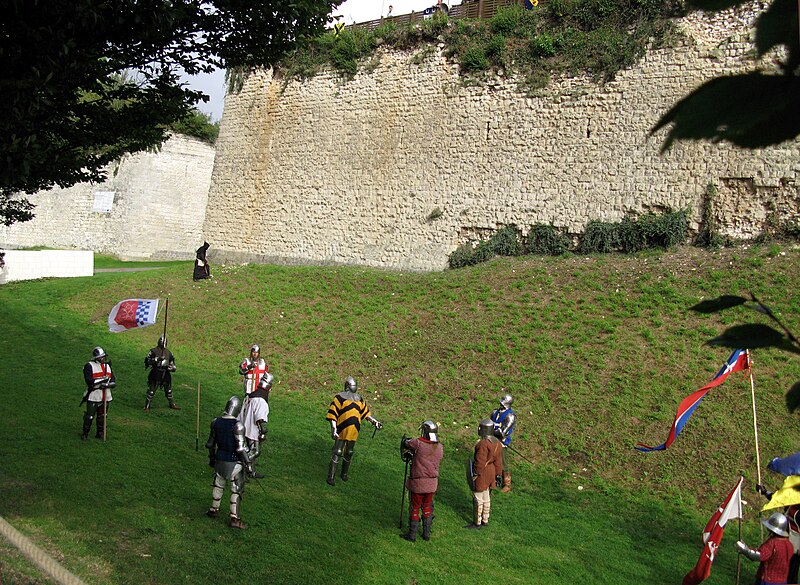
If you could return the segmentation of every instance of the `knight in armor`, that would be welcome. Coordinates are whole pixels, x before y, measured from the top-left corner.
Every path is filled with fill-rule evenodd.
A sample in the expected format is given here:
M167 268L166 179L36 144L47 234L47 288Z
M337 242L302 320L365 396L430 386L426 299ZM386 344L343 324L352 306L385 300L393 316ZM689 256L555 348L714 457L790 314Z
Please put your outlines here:
M788 582L790 561L795 551L789 539L789 522L786 516L779 512L775 512L768 518L760 520L762 524L767 528L770 533L765 542L757 549L751 549L741 540L737 541L735 546L738 553L743 555L751 560L760 562L759 568L756 574L756 583L760 585L771 585L784 584Z
M237 419L242 407L242 400L237 396L232 396L227 403L223 415L214 419L206 445L209 453L209 464L215 471L212 494L212 503L206 515L215 519L218 515L221 501L226 484L230 481L230 527L240 529L246 528L239 516L240 504L245 488L245 472L251 465L251 459L246 442L244 425Z
M111 389L116 386L116 379L106 352L100 347L94 347L92 354L92 359L84 365L83 372L86 387L81 404L86 403L86 409L83 420L82 440L87 440L94 419L96 419L96 438L104 439L105 434L105 418L112 398Z
M438 425L432 421L426 420L420 426L421 437L413 439L404 437L401 442L401 456L405 459L411 456L411 465L410 476L406 485L410 493L409 506L409 530L401 537L415 543L420 521L420 508L422 512L423 540L428 541L430 537L433 514L433 498L438 486L439 467L443 454L443 449L438 440Z
M207 241L202 246L196 250L196 256L193 274L193 280L197 281L198 280L211 278L210 267L207 258L207 251L210 245Z
M246 396L252 393L257 387L261 379L268 371L268 366L263 358L260 357L260 346L257 344L253 344L250 349L250 355L241 362L239 366L239 373L244 376L244 392ZM268 402L269 391L267 389L266 398Z
M800 505L794 504L783 508L783 514L787 517L788 525L789 541L793 546L794 552L789 565L789 571L787 583L792 584L797 584L800 571ZM763 495L767 500L771 500L774 492L768 490L762 485L757 483L756 491Z
M509 461L508 448L511 445L512 437L516 422L516 415L511 408L513 402L513 398L511 394L506 394L499 400L500 408L494 410L490 418L494 424L495 430L495 435L501 442L503 446L502 455L502 478L503 486L501 492L511 492L512 488Z
M479 529L487 524L490 516L491 504L490 490L495 482L497 477L502 471L502 444L494 432L494 422L490 419L483 419L479 424L478 430L479 440L474 447L474 456L471 468L472 472L473 510L473 522L465 527L468 528Z
M172 382L171 373L176 371L174 356L167 347L167 339L165 335L159 338L157 346L151 349L145 358L144 363L145 368L151 368L148 377L148 389L146 395L146 400L144 411L149 412L152 400L158 387L162 388L168 401L169 409L180 410L180 407L176 405L172 393Z
M344 385L344 390L334 396L326 416L331 428L331 435L334 441L327 479L328 485L335 485L335 477L340 459L342 460L341 479L347 481L355 444L358 438L362 420L366 419L378 429L382 429L382 424L372 417L366 402L357 392L357 384L353 377L347 376Z
M273 380L273 374L265 373L258 383L257 389L245 398L242 410L238 416L238 420L244 425L246 439L253 464L261 453L260 445L266 438L269 409L267 399ZM252 477L258 479L265 477L251 466L248 474Z

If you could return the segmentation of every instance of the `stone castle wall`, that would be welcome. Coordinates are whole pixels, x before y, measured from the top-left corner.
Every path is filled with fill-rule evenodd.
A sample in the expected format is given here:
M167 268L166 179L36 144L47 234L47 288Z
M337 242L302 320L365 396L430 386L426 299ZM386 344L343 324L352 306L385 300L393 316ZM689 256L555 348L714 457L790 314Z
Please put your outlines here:
M91 250L115 255L125 259L185 259L194 257L196 248L203 243L202 230L215 154L213 147L198 140L181 136L172 136L157 153L146 152L127 156L108 168L108 179L102 184L83 183L67 188L40 192L28 197L36 206L34 219L8 227L0 226L0 247L18 248L39 246ZM104 192L111 205L110 212L95 211L96 194Z
M553 83L538 97L527 97L518 91L516 80L494 77L479 87L465 87L455 65L444 59L441 46L419 65L414 52L382 51L378 67L347 82L331 71L304 82L286 81L268 71L251 74L240 94L227 96L203 233L217 259L370 265L395 269L437 270L446 266L448 256L459 244L507 224L550 223L580 234L589 220L618 221L627 214L690 207L696 228L708 183L719 188L713 214L722 234L738 237L755 237L775 213L785 220L797 220L800 203L797 180L800 169L800 143L796 141L760 151L744 151L725 144L681 143L661 155L663 133L649 138L649 132L661 115L688 92L712 77L752 68L756 64L747 58L755 4L747 11L714 16L694 15L679 22L687 37L676 47L650 51L635 68L619 73L614 81L599 87L587 79L563 79Z

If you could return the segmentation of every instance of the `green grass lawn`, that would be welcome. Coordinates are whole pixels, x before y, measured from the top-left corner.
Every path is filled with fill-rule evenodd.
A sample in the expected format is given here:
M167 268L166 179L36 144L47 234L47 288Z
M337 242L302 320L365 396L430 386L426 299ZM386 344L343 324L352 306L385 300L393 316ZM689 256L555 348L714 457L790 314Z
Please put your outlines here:
M678 583L698 560L704 523L742 473L745 477L747 543L758 542L755 456L749 381L738 373L706 397L674 445L666 452L643 454L633 450L637 441L658 445L666 438L679 400L711 380L732 350L707 342L741 323L768 323L766 317L742 307L705 315L690 310L699 301L753 291L792 328L797 321L800 250L770 247L709 252L689 248L667 253L624 256L501 259L467 269L429 274L390 272L352 267L213 266L213 281L192 282L192 262L163 263L162 270L13 283L0 287L0 386L5 406L0 417L0 514L89 584L142 584L268 582L292 584L484 584L501 579L509 583ZM237 366L253 342L258 342L274 376L268 439L259 467L268 478L248 484L241 511L248 531L231 531L224 520L203 516L210 502L212 476L203 447L210 423L230 395L242 392ZM489 414L504 391L513 393L519 420L514 445L534 465L513 458L513 493L493 495L491 526L479 532L462 529L471 517L471 500L462 469L476 438L477 422ZM432 540L412 544L398 538L403 467L397 443L426 419L438 420L445 449ZM765 470L769 459L798 451L797 415L788 411L786 393L800 378L800 359L792 352L772 347L753 350L764 483L776 488L782 478ZM142 413L147 378L142 358L158 339L163 325L112 335L105 324L109 310L119 299L169 297L169 339L178 365L173 387L181 411L168 411L165 398L157 394L150 414ZM369 425L357 445L349 483L325 484L331 444L324 412L347 375L353 375L384 428L373 438ZM108 441L80 442L82 369L95 345L102 345L113 360L118 382L110 412ZM43 583L47 580L9 546L0 541L0 575L3 583ZM708 583L734 583L736 527L729 528ZM201 389L199 452L195 450L197 384ZM743 566L743 583L752 579L756 564Z

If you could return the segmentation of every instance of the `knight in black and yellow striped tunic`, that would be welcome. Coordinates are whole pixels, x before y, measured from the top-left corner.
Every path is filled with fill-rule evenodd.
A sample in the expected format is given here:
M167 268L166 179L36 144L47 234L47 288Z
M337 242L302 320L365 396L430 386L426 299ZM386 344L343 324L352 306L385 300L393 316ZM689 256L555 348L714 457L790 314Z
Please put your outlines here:
M357 387L356 381L349 375L344 384L344 391L339 393L333 398L326 416L331 426L331 435L334 441L327 479L328 485L335 485L335 477L340 457L342 460L341 479L347 482L349 468L352 458L355 443L358 437L362 420L366 419L378 429L382 428L382 424L372 417L366 402L360 395L356 393Z

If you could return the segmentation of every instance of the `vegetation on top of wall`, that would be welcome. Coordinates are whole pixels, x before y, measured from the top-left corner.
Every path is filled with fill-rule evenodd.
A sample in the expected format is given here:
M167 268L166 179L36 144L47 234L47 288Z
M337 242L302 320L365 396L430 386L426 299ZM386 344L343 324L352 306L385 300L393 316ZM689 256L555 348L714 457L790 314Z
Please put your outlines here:
M534 90L545 86L553 74L566 73L578 75L588 73L599 81L611 80L617 72L634 64L650 46L661 46L669 43L675 29L669 18L683 14L683 4L678 0L551 0L547 4L528 11L516 6L499 10L492 18L485 20L449 19L445 12L438 12L431 19L401 25L389 20L372 30L352 26L338 34L329 32L312 40L308 45L289 54L280 64L286 80L311 78L325 67L332 67L348 78L365 66L366 59L380 46L402 49L414 49L426 43L444 43L446 56L459 64L462 75L475 78L492 71L516 73L527 90Z
M211 122L211 116L196 109L192 109L189 115L171 124L170 129L175 133L197 138L212 145L215 143L219 133L219 122Z
M523 237L519 229L513 225L504 226L496 231L488 240L468 242L459 247L450 255L449 264L452 269L477 264L497 256L517 256L526 254L549 255L560 255L573 251L583 254L621 252L631 253L649 249L670 249L687 240L688 234L688 210L670 211L660 214L647 213L636 218L626 217L620 222L604 222L595 220L588 223L584 232L578 239L578 245L574 247L571 235L556 229L553 225L539 224L531 226L527 236Z

